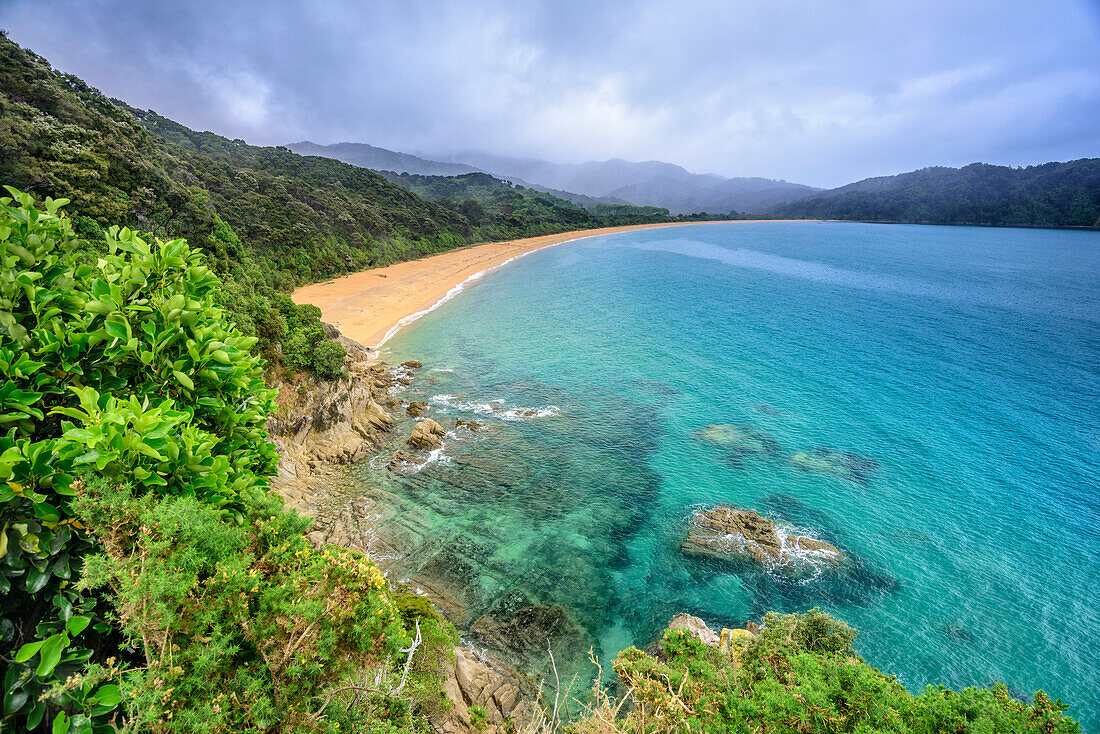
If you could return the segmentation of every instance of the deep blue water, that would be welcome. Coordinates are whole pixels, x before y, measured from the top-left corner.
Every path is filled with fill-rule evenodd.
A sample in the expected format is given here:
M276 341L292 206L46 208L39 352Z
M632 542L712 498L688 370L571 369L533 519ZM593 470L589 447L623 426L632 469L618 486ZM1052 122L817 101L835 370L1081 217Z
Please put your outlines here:
M505 466L513 478L477 492L438 480L411 482L377 471L373 479L429 509L440 531L474 539L483 549L485 600L515 585L538 599L571 607L606 660L631 643L644 644L679 610L700 615L716 626L740 624L769 610L792 611L821 606L859 628L859 654L915 691L932 682L958 687L1004 681L1020 696L1039 688L1067 700L1088 731L1100 730L1100 236L1090 232L825 223L742 223L701 225L618 234L547 248L489 274L389 342L390 357L422 359L426 368L406 397L432 399L434 418L477 417L499 427L493 434L449 438L434 476L463 471L462 454L482 455ZM728 501L835 543L853 559L844 571L793 580L780 573L702 563L678 551L693 507ZM777 441L779 453L746 456L701 440L696 432L712 423L746 426ZM859 476L805 470L791 457L823 447L861 457ZM515 420L508 408L551 408L561 414Z

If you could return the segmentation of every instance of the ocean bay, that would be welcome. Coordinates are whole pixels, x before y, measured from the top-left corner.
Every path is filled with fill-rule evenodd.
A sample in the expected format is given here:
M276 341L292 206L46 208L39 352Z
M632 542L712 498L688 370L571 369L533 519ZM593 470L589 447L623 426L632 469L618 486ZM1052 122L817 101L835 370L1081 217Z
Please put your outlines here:
M897 676L912 691L934 682L957 688L1003 680L1021 697L1038 688L1072 702L1086 729L1095 727L1098 660L1089 632L1100 625L1093 601L1100 574L1097 483L1100 445L1095 406L1100 395L1100 252L1094 232L821 223L737 223L694 226L687 232L633 232L550 248L490 274L388 342L391 362L414 357L425 367L400 398L429 402L430 416L450 429L454 419L479 420L488 430L453 429L433 462L407 477L385 469L396 442L350 470L359 485L380 488L416 508L424 536L399 569L412 577L446 567L453 587L465 586L465 622L489 635L520 606L562 606L570 619L550 619L578 651L590 642L604 662L629 644L645 645L675 612L688 611L716 625L742 625L769 610L801 611L818 605L862 630L855 648L873 665ZM851 557L843 569L793 577L753 566L737 567L687 556L679 550L695 509L719 503L751 509L787 528L831 542ZM724 426L726 441L707 440L707 426Z

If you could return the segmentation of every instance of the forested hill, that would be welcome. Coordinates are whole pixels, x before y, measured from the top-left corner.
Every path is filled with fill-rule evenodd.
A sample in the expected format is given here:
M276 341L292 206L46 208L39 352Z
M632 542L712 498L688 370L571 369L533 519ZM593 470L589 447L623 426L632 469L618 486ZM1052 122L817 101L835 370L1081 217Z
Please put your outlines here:
M665 208L595 203L588 206L582 206L549 193L506 182L484 173L470 173L454 176L440 176L380 171L381 176L429 200L452 203L479 232L484 232L489 240L506 237L508 231L521 222L562 222L577 230L600 224L626 224L669 219L669 212ZM676 219L688 219L693 217L681 216Z
M775 217L950 224L1100 227L1100 157L1060 163L1056 162L1022 168L975 163L962 168L933 167L894 176L871 178L821 193L809 198L773 207L768 213Z

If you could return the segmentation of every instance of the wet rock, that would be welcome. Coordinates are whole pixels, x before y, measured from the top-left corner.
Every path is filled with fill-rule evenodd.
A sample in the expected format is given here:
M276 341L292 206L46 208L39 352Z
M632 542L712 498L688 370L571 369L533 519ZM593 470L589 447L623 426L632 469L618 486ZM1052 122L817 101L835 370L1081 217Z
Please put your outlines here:
M747 560L769 568L780 568L807 563L818 563L836 566L843 560L843 552L828 543L810 537L780 534L773 522L749 510L742 510L729 505L720 505L711 509L698 511L693 515L691 530L680 548L687 554L725 560Z
M793 465L805 471L827 474L865 484L879 468L878 462L871 458L851 452L839 452L826 447L820 447L810 452L798 452L792 455L790 460Z
M467 420L461 418L454 420L454 428L464 428L472 432L477 432L489 430L490 426L479 422L475 420Z
M736 461L754 456L769 456L778 454L780 450L779 443L765 433L749 425L740 425L718 424L707 426L696 433L697 437L704 442L721 447L729 454L730 458Z
M403 473L426 462L428 458L402 450L398 450L393 455L387 465L388 469L399 473Z
M410 402L406 407L407 414L412 417L420 417L429 410L429 404L425 401Z
M442 447L442 439L446 433L442 426L435 421L430 419L426 419L417 423L411 436L407 441L408 445L416 449L423 450L433 450Z
M415 360L408 360L403 363L402 366L411 369L420 369L422 366L422 362Z

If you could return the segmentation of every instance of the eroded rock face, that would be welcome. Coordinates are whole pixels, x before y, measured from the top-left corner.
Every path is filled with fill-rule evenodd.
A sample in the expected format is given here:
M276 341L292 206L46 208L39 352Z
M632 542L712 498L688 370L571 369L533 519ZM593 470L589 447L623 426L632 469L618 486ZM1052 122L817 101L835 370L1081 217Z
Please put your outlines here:
M372 364L369 351L355 342L342 338L333 328L332 333L344 344L347 354L344 365L349 376L330 381L312 380L279 386L279 411L268 420L268 430L282 458L273 485L277 490L307 478L325 464L344 464L366 458L397 423L382 405L389 397L387 393L394 380L386 364Z
M455 665L444 687L445 693L454 705L446 717L436 729L443 734L461 734L477 731L470 709L476 705L485 712L485 726L479 730L488 734L527 731L537 715L536 701L537 689L531 681L510 666L488 655L477 654L466 648L455 648Z
M780 534L773 522L752 511L739 509L729 505L720 505L711 509L698 511L693 515L691 530L680 548L687 554L726 560L748 560L769 568L780 568L807 563L837 565L843 560L843 552L828 543L810 537Z
M446 431L440 424L428 418L417 423L411 436L407 441L408 445L418 450L433 450L442 447L442 438L446 435Z
M417 402L412 402L407 405L406 410L407 414L412 417L420 417L428 411L430 405L425 401L415 401Z

